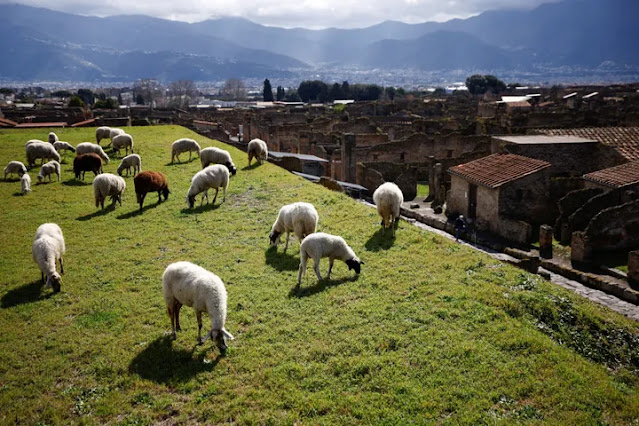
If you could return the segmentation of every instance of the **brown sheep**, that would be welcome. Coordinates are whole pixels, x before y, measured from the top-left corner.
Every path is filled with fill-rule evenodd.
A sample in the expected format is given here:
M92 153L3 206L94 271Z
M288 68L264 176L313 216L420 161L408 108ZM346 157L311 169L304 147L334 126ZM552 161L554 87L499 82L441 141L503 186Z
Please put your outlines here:
M148 192L158 191L158 203L161 203L163 194L166 202L170 193L167 180L165 175L161 173L153 171L145 171L137 174L134 178L134 183L137 200L140 206L140 210L142 210L144 199Z
M103 173L102 160L98 154L94 153L88 153L79 155L74 159L73 168L76 179L80 179L80 175L82 176L82 180L84 180L84 176L86 171L92 171L96 175Z

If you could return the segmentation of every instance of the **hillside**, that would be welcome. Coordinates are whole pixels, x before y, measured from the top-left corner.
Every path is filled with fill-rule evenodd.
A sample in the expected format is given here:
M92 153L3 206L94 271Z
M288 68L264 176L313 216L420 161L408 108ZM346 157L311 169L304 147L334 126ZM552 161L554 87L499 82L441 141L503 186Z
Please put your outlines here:
M128 128L146 170L157 170L167 174L172 195L160 205L150 193L140 214L129 176L123 206L100 211L94 208L90 173L84 183L73 180L68 156L61 182L35 186L37 169L30 171L34 184L32 194L20 197L17 180L1 181L0 308L0 422L48 423L290 423L313 424L542 422L547 423L628 423L639 417L639 325L534 276L401 221L395 241L381 236L377 212L343 195L314 185L271 164L248 168L245 153L176 126ZM169 340L170 323L162 297L161 276L168 263L187 259L220 275L228 290L227 328L236 338L223 359L210 343L195 348L197 325L192 309L184 307L177 342ZM299 243L292 241L287 254L268 248L268 233L280 206L298 200L313 202L320 215L319 230L342 235L365 263L358 279L338 260L330 281L317 282L310 266L300 293L293 292L299 260ZM185 200L190 178L199 168L199 161L169 165L171 142L180 137L193 137L204 146L221 146L230 151L238 168L224 203L187 210ZM34 230L43 222L57 222L63 230L67 245L61 294L39 286L40 273L30 254ZM24 157L24 144L27 139L47 137L48 129L33 131L0 130L0 165ZM74 143L93 139L94 128L54 129L60 138ZM104 171L113 173L120 161L114 158ZM325 258L320 266L324 273L329 265Z

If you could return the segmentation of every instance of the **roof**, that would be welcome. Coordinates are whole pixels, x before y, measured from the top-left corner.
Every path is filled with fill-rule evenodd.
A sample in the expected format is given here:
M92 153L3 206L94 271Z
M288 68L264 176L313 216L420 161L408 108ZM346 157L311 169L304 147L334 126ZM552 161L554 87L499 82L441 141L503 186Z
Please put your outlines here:
M10 126L11 127L17 126L15 125L19 124L11 120L4 118L0 118L0 126L6 127Z
M518 102L510 102L506 103L507 107L510 108L531 108L531 104L527 101L522 101Z
M612 147L625 158L630 161L639 160L639 127L591 127L587 128L565 129L537 129L536 132L548 135L571 135L583 137L596 140L605 145Z
M497 103L515 103L528 101L530 98L530 96L501 96L501 101L497 101Z
M571 135L528 135L524 136L493 136L493 139L516 144L558 144L581 143L597 143L597 140L584 138Z
M582 176L587 180L615 188L630 184L639 183L639 161L632 162L609 168L590 173Z
M91 118L83 121L77 122L71 125L71 127L79 127L87 125L92 123L96 121L96 119L95 118Z
M328 160L315 156L316 155L301 154L282 152L269 151L269 155L276 158L291 157L297 158L303 161L328 162Z
M16 125L15 127L18 128L32 128L53 127L65 127L67 126L67 122L44 122L40 123L39 122L35 123L21 123Z
M508 183L543 170L551 166L548 162L512 154L493 154L467 163L452 167L447 171L451 174L459 176L476 184L492 188L496 188Z

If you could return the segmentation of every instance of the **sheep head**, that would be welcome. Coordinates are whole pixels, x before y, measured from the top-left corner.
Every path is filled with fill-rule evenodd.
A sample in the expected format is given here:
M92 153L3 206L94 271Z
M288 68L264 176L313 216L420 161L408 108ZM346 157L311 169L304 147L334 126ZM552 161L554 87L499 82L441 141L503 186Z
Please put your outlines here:
M365 264L359 258L355 257L355 258L347 260L345 262L350 270L355 270L356 274L360 274L361 270L361 265Z

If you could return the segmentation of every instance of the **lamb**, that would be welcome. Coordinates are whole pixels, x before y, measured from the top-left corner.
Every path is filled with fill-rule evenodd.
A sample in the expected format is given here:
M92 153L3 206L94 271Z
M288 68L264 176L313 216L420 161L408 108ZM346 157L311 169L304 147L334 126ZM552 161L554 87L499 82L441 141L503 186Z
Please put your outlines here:
M7 180L7 175L11 174L16 174L20 177L27 173L27 170L23 163L19 161L12 161L7 164L7 165L4 170L4 179Z
M260 165L267 159L268 155L268 147L265 141L257 138L250 141L247 148L249 165L250 166L252 159L256 158Z
M400 217L400 207L404 200L402 191L400 189L395 183L387 182L378 187L374 192L373 197L374 203L376 204L378 213L382 219L382 235L384 235L387 227L391 227L393 238L395 235L395 221Z
M113 151L119 154L119 150L125 148L125 155L127 155L130 147L131 153L133 153L133 140L130 134L123 133L114 137L112 140L112 145Z
M126 187L126 183L123 178L109 173L99 174L94 180L93 185L96 208L100 206L104 210L104 202L107 196L111 196L112 204L114 207L117 200L122 206L122 195Z
M74 159L73 168L76 179L80 179L80 176L84 181L84 176L86 171L92 171L95 177L103 172L102 164L102 160L98 154L91 152L92 153L83 154L79 155Z
M216 193L212 203L215 203L220 187L223 188L223 202L225 201L225 197L229 182L229 171L224 165L211 165L196 173L191 180L191 185L188 191L186 200L189 208L193 208L196 195L200 193L204 192L201 201L201 206L203 202L205 196L208 204L208 189L213 187L216 191Z
M141 171L141 157L137 154L130 154L122 159L121 164L118 166L117 171L118 175L122 176L122 172L126 169L128 177L132 168L133 170L133 176Z
M59 152L63 150L67 150L73 152L77 151L76 150L72 145L66 142L62 141L54 141L53 145L56 151Z
M106 126L101 126L103 127L98 127L96 130L96 144L100 145L99 144L102 139L110 139L110 134L111 128Z
M189 152L189 161L191 161L192 152L197 151L199 157L201 149L199 145L195 140L187 138L177 139L171 146L172 154L171 163L173 163L175 158L179 159L179 154L183 152Z
M40 172L38 173L37 178L39 183L43 182L48 175L49 179L49 182L51 182L51 174L57 174L57 180L60 181L61 177L61 167L58 161L53 160L41 166Z
M350 247L346 243L342 237L319 232L307 236L301 244L300 249L301 260L299 268L298 279L296 288L300 287L302 279L306 271L308 258L312 258L314 262L314 269L317 276L318 280L322 279L319 269L320 258L329 257L329 268L326 278L329 280L334 260L339 259L345 262L350 270L354 269L357 275L360 273L361 267L364 263L358 258Z
M59 292L61 285L61 277L56 270L56 261L59 261L61 272L64 275L63 262L63 256L65 253L65 241L61 229L57 224L51 223L46 223L39 226L36 232L32 248L32 255L33 259L38 265L41 272L41 280L44 285L46 276L46 286L51 286L55 292Z
M50 132L48 136L48 142L52 144L59 140L57 135L53 132Z
M157 191L158 195L158 204L163 200L161 198L163 194L166 202L170 193L167 180L165 175L161 173L153 171L145 171L138 174L134 177L134 184L137 200L140 206L140 210L142 211L144 199L148 192L152 192Z
M79 155L88 153L93 152L99 155L105 163L109 164L109 158L100 145L95 144L88 142L84 142L76 145L76 154Z
M317 212L312 204L303 202L296 202L282 207L279 211L276 221L273 225L269 236L272 247L276 247L280 239L282 233L286 232L286 242L284 250L286 252L289 242L290 232L293 231L300 242L301 243L305 237L315 232L319 217Z
M225 165L234 176L237 170L228 151L219 148L213 147L208 147L201 150L200 155L200 159L203 169L212 163Z
M200 346L208 339L213 340L223 356L227 350L227 339L234 340L234 338L225 328L227 308L227 294L224 283L218 276L201 267L187 261L180 261L169 265L164 272L162 280L164 298L171 321L173 340L177 338L176 330L181 331L179 320L179 312L183 304L189 306L195 310L198 324L198 336L197 341ZM208 313L211 321L211 329L202 340L202 312Z
M29 166L35 166L36 159L41 158L41 164L45 164L44 163L45 158L48 161L52 159L58 162L61 160L60 156L53 146L53 145L47 142L39 141L29 141L25 148L26 155Z
M22 195L26 195L31 192L31 179L28 173L26 173L22 175L21 180L21 189Z

